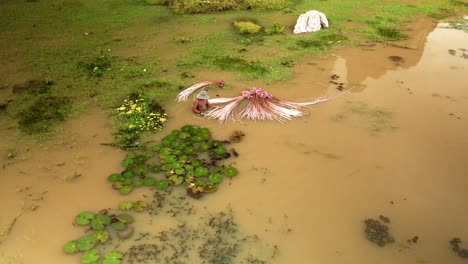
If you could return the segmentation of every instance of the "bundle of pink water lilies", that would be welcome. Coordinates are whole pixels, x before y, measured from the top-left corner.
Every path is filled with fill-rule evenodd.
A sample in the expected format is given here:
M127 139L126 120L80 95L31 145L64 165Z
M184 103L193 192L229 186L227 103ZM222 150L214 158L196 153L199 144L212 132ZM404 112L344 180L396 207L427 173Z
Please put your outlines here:
M282 122L293 118L302 116L303 112L299 109L312 105L327 101L335 97L324 98L320 97L312 101L299 103L282 100L259 88L256 87L249 90L243 90L239 96L230 98L219 98L209 99L210 103L220 105L204 114L209 118L216 119L221 123L233 120L239 120L243 119L252 120L272 120ZM216 85L220 87L224 86L224 81L205 81L193 85L179 93L176 98L177 102L186 101L191 94L198 90L203 89L211 85ZM240 103L245 100L249 102L242 108Z

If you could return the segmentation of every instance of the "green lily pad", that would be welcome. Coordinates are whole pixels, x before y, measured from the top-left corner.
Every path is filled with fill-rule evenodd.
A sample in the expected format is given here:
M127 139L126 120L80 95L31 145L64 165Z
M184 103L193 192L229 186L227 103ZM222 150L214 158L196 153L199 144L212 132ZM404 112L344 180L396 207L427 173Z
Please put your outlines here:
M198 148L199 150L203 152L209 150L211 148L211 144L207 142L204 142L200 144Z
M184 166L185 170L188 171L193 171L194 170L194 166L189 164L188 164Z
M200 133L200 128L201 127L197 126L194 125L190 127L188 132L193 136L194 135L196 135Z
M82 251L86 251L92 249L98 242L97 238L95 234L87 234L89 235L85 235L79 238L76 245L79 250Z
M182 184L182 183L184 180L184 178L176 175L174 175L170 177L169 180L172 186L173 185L178 185Z
M189 156L184 154L184 155L179 156L178 161L182 163L187 163L190 159L190 157Z
M135 165L138 164L142 164L148 159L147 155L139 154L141 155L137 155L134 159Z
M95 234L98 241L103 244L104 243L109 239L109 232L108 234L107 230L100 230L95 233Z
M172 153L172 149L167 147L165 147L160 150L160 155L165 155L165 156L173 154Z
M131 215L127 214L120 214L116 216L120 221L126 223L126 224L130 224L134 222L134 218Z
M120 182L114 182L112 186L112 188L117 190L121 189L124 185L123 183L119 181Z
M162 145L158 145L160 144L156 145L152 147L151 146L151 151L158 152L162 149Z
M113 223L112 222L111 227L117 231L122 231L127 229L128 227L129 226L125 223L120 221L118 221Z
M164 158L164 162L167 163L173 163L177 161L177 159L175 155L168 155L170 156L167 156Z
M125 185L129 185L133 184L133 180L130 178L126 178L122 180L122 183Z
M185 153L181 150L179 149L177 149L173 151L173 155L178 156L182 155L183 154Z
M165 137L161 140L162 145L167 147L171 145L174 140L175 140L177 136L172 134L169 135Z
M183 144L182 141L178 140L176 140L171 143L171 148L174 149L180 149L180 146Z
M131 192L133 188L130 186L126 185L119 189L120 194L124 195L129 193Z
M128 210L132 209L134 204L131 202L121 202L119 205L119 209L122 210Z
M151 168L151 172L154 173L158 173L162 171L162 170L161 166L154 166Z
M168 171L173 169L173 164L165 164L163 165L162 165L161 169L164 171Z
M182 132L189 132L193 129L193 125L184 125L181 129Z
M147 177L143 180L143 184L146 186L150 186L154 185L156 181L155 178L151 177Z
M222 142L218 140L214 140L211 142L212 146L212 147L216 148L222 146Z
M110 224L111 220L111 219L109 216L101 214L99 214L95 216L95 217L91 222L91 228L94 230L103 230L106 225Z
M119 264L121 263L124 256L124 255L122 252L118 251L111 251L106 254L103 259L102 264Z
M129 167L135 163L133 162L135 162L133 158L127 158L123 160L122 161L122 166L127 167Z
M80 250L77 247L77 240L72 240L74 241L70 241L64 245L63 249L65 253L69 254L73 254L78 252Z
M107 181L114 182L118 181L123 177L120 174L116 173L109 175L107 179L109 180Z
M211 182L208 182L203 185L203 190L204 188L205 192L210 193L216 192L218 188L217 186L218 185Z
M149 168L145 165L139 165L134 168L134 173L135 171L136 175L142 176L147 174L149 170Z
M210 182L217 184L221 182L223 178L221 174L216 173L214 174L210 174L208 178Z
M126 178L130 178L134 176L134 171L130 169L125 170L123 173L122 171L122 176Z
M81 263L84 264L93 264L97 263L97 262L100 258L99 251L96 249L92 249L87 251L86 251L81 258Z
M184 168L177 168L179 169L175 169L175 173L178 175L182 175L186 173L184 172L186 172Z
M133 187L139 187L143 185L143 181L141 180L133 180L133 184L132 182Z
M202 167L199 167L195 168L194 172L194 176L197 177L202 177L207 176L209 172L208 168Z
M196 168L196 167L200 167L202 163L202 161L197 159L195 160L193 160L191 164Z
M220 146L218 147L214 150L214 153L217 155L224 155L227 151L225 150L227 149L221 146Z
M172 168L177 169L183 168L183 166L184 166L182 162L176 162L172 163Z
M188 147L184 149L184 153L188 155L196 154L195 153L195 149L192 147Z
M224 173L225 168L223 167L214 167L213 169L213 173L222 173L220 174Z
M195 135L190 139L194 142L200 142L204 141L203 137L201 135L195 134L197 135Z
M94 215L93 213L88 211L83 211L85 212L82 212L75 217L75 222L79 225L83 225L81 226L88 225L94 217Z
M138 212L141 212L148 207L147 203L144 201L140 201L142 200L135 202L133 205L133 209Z
M224 169L224 174L229 177L233 177L237 175L238 174L238 170L234 167L228 167Z
M188 139L189 139L191 135L189 134L191 133L185 132L181 132L178 136L179 139L185 139L183 140Z
M154 185L156 189L161 190L162 190L166 189L169 185L168 181L166 180L159 180L161 181L156 181Z

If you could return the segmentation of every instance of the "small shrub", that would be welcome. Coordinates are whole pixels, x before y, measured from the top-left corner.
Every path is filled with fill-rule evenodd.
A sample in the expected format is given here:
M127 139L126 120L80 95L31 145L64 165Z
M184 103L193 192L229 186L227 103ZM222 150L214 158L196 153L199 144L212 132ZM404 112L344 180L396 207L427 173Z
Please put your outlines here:
M280 34L284 34L285 30L285 26L278 23L275 23L273 26L273 27L265 29L265 34L268 35Z
M256 34L260 32L262 28L260 25L258 25L251 21L234 21L233 24L237 31L241 33L242 34Z

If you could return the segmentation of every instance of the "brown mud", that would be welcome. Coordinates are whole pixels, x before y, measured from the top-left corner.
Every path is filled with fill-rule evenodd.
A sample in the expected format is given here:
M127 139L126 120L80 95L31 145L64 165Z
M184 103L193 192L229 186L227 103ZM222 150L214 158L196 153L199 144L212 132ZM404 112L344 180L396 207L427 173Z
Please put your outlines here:
M304 117L282 124L271 122L234 122L224 125L190 114L190 103L174 103L166 108L171 118L165 127L166 132L188 123L209 127L215 138L227 138L233 130L243 130L247 136L235 147L239 155L234 161L240 172L238 177L222 184L218 192L192 203L196 206L214 212L231 207L243 231L260 237L271 245L277 245L279 252L272 263L450 263L454 264L467 262L451 251L449 242L454 236L468 241L468 213L465 209L467 199L468 115L467 60L458 54L450 54L448 50L467 49L468 35L462 31L422 23L423 30L408 42L398 44L409 48L393 47L380 44L339 49L325 59L309 60L295 65L293 79L261 87L280 98L291 101L306 101L321 95L333 95L341 93L334 82L342 83L344 90L354 87L351 91L331 101L312 107ZM91 108L88 112L62 125L60 136L40 144L17 138L12 131L2 127L0 143L15 154L13 158L2 157L3 167L0 171L0 191L3 203L0 224L4 232L0 246L0 263L78 263L80 259L62 253L63 244L81 235L83 231L72 226L74 216L84 210L97 211L104 208L116 208L119 202L142 198L143 192L136 192L124 197L115 192L105 180L108 175L121 170L120 162L126 153L100 144L111 140L109 118L99 109ZM391 219L390 230L396 241L381 248L366 240L364 220L384 215ZM232 96L261 83L236 79L232 74L203 71L193 82L222 79L231 84L228 88L208 90L211 96ZM171 223L170 219L159 222L141 218L134 228L142 230L154 230ZM416 244L406 241L416 236L420 239ZM402 58L396 64L391 55ZM163 136L163 132L155 136L155 141Z

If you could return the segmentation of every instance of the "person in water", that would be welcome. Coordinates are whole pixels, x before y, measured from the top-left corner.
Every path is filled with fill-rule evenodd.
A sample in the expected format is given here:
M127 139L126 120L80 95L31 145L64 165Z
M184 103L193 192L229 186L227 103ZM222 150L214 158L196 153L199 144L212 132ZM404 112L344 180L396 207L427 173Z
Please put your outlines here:
M209 102L209 97L206 91L204 90L202 90L196 97L194 100L193 105L193 109L192 107L193 112L200 115L204 115L204 111L211 107L212 108L217 108L219 107L210 103Z

